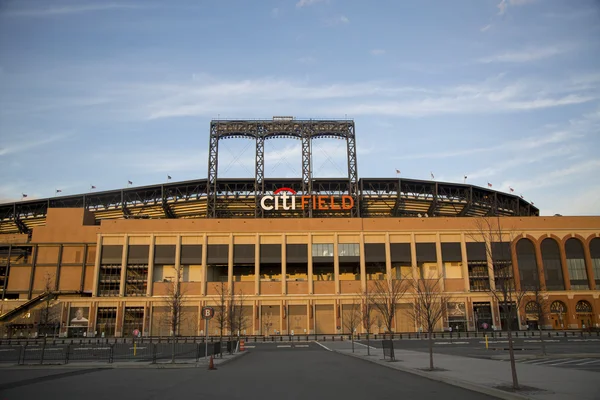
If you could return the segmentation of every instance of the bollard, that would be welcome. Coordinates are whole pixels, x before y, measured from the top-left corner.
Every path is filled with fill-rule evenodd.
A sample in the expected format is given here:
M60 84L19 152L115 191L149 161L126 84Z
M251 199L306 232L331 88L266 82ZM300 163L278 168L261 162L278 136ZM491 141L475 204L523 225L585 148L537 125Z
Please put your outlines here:
M67 344L66 350L65 353L65 358L64 363L65 365L68 364L69 360L70 346L70 344Z

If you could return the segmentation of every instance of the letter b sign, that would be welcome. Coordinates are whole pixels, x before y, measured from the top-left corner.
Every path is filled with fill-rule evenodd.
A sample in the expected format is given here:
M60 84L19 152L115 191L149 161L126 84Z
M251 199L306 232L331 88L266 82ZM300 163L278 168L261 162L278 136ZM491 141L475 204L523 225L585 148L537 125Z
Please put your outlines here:
M214 316L214 309L211 307L203 307L202 310L202 318L205 319L209 320L210 319Z

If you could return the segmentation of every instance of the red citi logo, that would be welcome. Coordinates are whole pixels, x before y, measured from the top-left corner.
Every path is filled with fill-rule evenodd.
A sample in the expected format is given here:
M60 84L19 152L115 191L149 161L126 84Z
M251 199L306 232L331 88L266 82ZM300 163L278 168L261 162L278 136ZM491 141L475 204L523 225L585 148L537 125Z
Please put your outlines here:
M342 195L341 199L333 196L313 195L302 195L300 198L300 208L303 209L310 207L310 200L312 200L312 209L319 210L350 210L354 205L354 201L352 197L348 195ZM261 208L268 211L281 209L286 210L296 210L296 191L287 187L283 187L274 191L274 195L266 195L262 197L260 202Z

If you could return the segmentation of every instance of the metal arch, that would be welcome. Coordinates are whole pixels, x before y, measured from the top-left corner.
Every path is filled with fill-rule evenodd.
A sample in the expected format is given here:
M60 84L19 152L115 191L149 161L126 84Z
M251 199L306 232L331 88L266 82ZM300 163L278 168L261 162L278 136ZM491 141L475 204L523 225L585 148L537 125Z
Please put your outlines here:
M360 217L360 202L358 180L358 171L356 151L355 133L354 124L349 122L346 127L347 131L346 133L347 149L348 172L349 188L349 195L354 199L354 206L351 210L351 217Z
M302 151L302 189L303 195L312 195L313 190L312 185L312 141L313 127L309 125L307 128L305 125L301 131ZM308 207L303 210L303 217L312 217L312 196L308 202Z
M263 124L257 124L255 134L256 142L255 165L255 181L254 185L255 207L255 218L264 218L264 211L260 205L261 196L264 192L264 150L265 132Z
M211 122L210 132L209 147L208 173L207 192L207 218L216 218L217 177L218 165L218 152L219 130L219 126L220 122Z

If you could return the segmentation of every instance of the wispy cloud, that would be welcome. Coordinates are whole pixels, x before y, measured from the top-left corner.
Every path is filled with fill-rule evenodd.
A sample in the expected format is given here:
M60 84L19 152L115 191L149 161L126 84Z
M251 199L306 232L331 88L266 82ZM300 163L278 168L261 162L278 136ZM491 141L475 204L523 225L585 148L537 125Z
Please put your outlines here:
M103 3L99 2L94 4L75 4L62 6L56 5L48 7L36 8L32 8L10 9L3 12L3 15L19 17L43 17L60 15L77 14L101 11L135 9L139 9L148 6L143 6L131 4L119 3Z
M15 140L13 143L5 144L0 145L0 157L19 153L30 150L30 149L65 139L68 135L64 134L62 135L55 135L46 137L36 138L32 138L28 139L25 137L20 137L19 140Z
M557 169L545 174L541 174L531 179L526 179L518 181L515 181L515 185L522 188L526 188L529 190L561 185L562 185L568 182L575 176L585 176L596 175L598 170L600 169L600 159L591 159Z
M551 57L564 53L567 49L556 46L549 46L547 47L531 48L518 51L509 51L478 59L478 62L483 63L522 63L534 61Z
M296 7L299 8L312 5L325 1L326 0L301 0L296 3Z
M481 32L485 32L489 30L492 26L493 25L489 24L485 26L480 29Z
M537 0L500 0L502 1L495 6L499 9L498 15L504 15L509 7L516 6L520 6L537 2Z
M375 56L382 55L386 53L385 49L372 49L370 52L370 54Z

